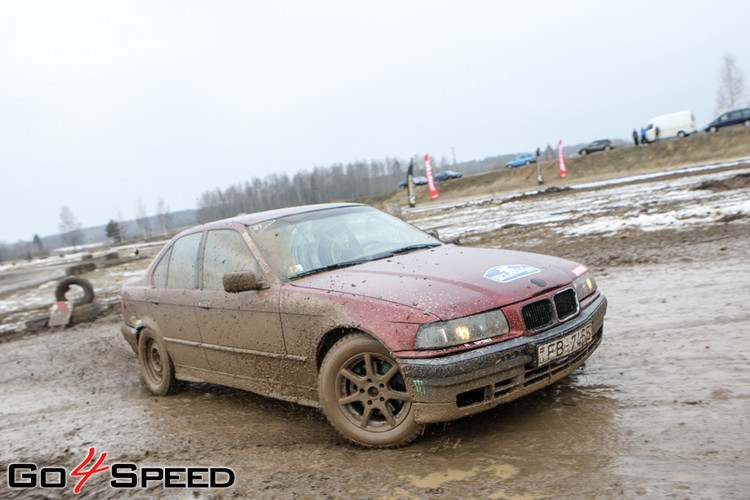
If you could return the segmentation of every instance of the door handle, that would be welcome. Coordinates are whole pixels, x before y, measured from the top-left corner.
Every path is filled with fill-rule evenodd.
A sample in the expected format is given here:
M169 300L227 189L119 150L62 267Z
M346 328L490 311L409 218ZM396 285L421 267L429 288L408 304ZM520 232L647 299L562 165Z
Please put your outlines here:
M206 301L199 301L197 305L201 308L204 309L210 309L210 302Z

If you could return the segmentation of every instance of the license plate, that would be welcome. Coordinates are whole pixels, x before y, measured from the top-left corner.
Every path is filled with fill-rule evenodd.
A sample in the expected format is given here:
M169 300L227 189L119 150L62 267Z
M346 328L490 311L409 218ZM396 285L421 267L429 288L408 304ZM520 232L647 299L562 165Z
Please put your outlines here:
M542 344L537 347L537 352L538 366L546 364L558 359L566 356L583 348L590 343L593 338L592 328L592 324L590 323L572 333L549 342Z

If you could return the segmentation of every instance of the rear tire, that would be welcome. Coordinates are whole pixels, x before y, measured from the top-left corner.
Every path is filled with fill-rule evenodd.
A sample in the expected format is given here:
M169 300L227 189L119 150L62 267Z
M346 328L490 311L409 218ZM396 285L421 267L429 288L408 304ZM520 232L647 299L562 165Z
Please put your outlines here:
M323 411L331 425L347 439L363 447L397 447L406 445L423 433L424 425L415 423L415 412L403 373L396 359L384 345L365 333L352 333L340 339L326 355L321 365L318 382L319 397Z
M683 131L679 131L678 134L677 134L679 138L683 138L686 137L687 134Z
M138 355L144 381L149 390L156 395L163 396L174 391L177 387L177 382L174 373L174 367L165 345L163 339L148 328L144 328L140 333L138 345Z

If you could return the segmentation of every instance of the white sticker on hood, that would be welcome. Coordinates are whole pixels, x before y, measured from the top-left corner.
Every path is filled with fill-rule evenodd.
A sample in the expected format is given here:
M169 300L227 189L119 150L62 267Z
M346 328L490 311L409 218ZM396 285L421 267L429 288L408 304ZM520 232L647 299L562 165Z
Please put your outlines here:
M493 267L485 272L484 277L500 283L506 283L527 276L535 274L540 272L540 270L527 265L520 264L518 265L506 265Z

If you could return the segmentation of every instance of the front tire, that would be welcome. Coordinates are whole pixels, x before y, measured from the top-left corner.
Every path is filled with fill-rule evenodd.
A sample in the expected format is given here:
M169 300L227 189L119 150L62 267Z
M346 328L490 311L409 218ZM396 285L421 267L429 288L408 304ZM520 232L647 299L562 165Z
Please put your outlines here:
M356 444L367 447L395 447L407 445L423 432L425 426L415 423L412 398L406 386L406 380L398 363L384 345L368 335L361 333L354 333L341 338L326 355L320 368L318 387L322 409L331 425L345 437Z
M163 396L175 390L177 386L177 382L174 375L174 366L162 338L146 327L140 332L138 347L138 355L144 381L151 392L156 395Z

